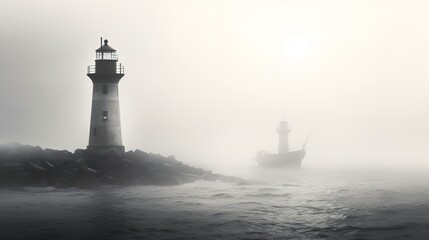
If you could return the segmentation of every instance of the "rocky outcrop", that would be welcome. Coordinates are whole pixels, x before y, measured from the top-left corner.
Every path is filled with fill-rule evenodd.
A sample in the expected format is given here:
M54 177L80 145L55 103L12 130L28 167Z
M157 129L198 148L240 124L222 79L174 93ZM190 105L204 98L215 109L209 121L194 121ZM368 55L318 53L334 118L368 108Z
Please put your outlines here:
M49 186L65 188L70 187L91 187L103 185L177 185L199 180L215 181L219 180L228 182L245 183L240 178L225 176L189 166L179 161L175 160L174 156L164 157L158 154L148 153L138 150L121 153L112 149L102 153L96 153L89 150L77 149L73 153L63 150L43 149L39 147L11 143L0 146L0 186Z

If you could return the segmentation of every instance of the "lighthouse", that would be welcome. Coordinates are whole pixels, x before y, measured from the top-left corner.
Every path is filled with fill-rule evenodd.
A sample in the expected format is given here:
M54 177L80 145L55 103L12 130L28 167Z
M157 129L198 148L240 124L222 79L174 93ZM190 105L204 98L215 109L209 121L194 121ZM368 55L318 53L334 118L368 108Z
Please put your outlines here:
M113 148L122 153L126 150L122 144L120 112L118 84L120 80L124 75L124 67L118 63L118 59L115 49L108 45L108 40L104 40L104 45L101 38L100 47L96 51L96 56L95 65L88 66L87 71L87 76L92 80L93 84L92 102L90 126L89 143L87 148L96 152L102 152Z
M290 152L289 151L289 144L288 135L290 131L289 127L288 129L288 125L287 121L283 120L281 121L280 122L278 128L277 126L277 131L279 135L278 150L278 154L282 154Z

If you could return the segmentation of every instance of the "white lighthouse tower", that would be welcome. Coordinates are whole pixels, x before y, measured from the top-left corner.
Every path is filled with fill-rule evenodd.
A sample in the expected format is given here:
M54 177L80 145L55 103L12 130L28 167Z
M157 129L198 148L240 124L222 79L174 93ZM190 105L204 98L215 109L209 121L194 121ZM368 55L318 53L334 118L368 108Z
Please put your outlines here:
M283 120L281 121L280 121L277 131L279 135L278 150L278 154L282 154L290 152L289 151L289 144L288 135L290 131L289 127L288 129L288 125L287 121Z
M118 84L120 80L124 75L124 68L121 64L117 64L118 60L116 53L116 50L108 45L108 40L104 40L104 46L101 40L101 47L96 50L96 56L95 65L88 66L88 71L87 76L92 80L93 84L92 104L91 115L89 141L88 148L97 152L101 152L113 148L120 152L124 152L125 148L122 144L121 127L119 101L119 97Z

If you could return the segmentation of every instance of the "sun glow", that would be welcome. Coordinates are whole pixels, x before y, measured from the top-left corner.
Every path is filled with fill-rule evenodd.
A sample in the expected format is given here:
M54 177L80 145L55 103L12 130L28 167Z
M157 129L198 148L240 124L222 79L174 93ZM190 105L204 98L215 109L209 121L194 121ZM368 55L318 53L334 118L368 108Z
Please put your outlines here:
M307 37L300 35L288 35L284 37L283 44L283 51L286 57L291 58L303 58L309 55L311 46L309 41Z

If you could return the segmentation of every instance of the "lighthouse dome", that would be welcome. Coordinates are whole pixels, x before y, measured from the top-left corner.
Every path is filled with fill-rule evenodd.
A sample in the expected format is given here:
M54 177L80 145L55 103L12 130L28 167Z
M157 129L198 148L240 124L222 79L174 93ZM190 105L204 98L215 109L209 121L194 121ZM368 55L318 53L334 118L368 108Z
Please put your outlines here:
M95 51L98 52L116 52L116 50L112 48L112 47L108 45L108 40L106 40L108 39L104 40L104 45L103 45Z

